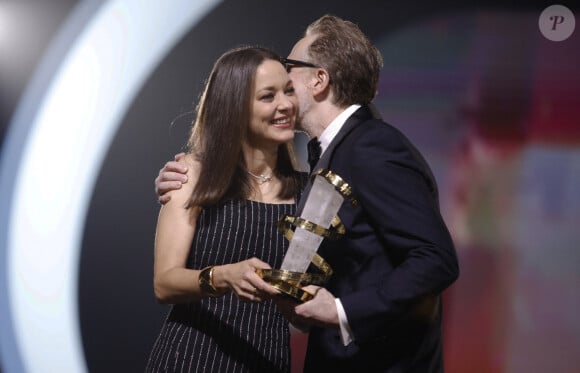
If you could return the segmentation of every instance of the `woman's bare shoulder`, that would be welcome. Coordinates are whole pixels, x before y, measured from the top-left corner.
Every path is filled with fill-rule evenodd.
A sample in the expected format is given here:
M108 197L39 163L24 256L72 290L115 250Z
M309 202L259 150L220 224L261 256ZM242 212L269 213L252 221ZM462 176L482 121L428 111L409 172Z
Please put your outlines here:
M197 158L193 155L193 154L189 153L185 155L178 161L178 162L184 166L187 167L187 174L189 178L194 177L196 180L201 170L201 164Z

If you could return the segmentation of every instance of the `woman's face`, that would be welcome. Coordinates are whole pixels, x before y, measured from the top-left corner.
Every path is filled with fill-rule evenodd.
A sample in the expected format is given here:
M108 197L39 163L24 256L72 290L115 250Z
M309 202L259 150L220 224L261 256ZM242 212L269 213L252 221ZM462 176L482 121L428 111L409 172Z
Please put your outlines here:
M297 108L297 102L292 83L284 67L280 62L272 60L266 60L258 66L255 74L254 91L251 100L251 112L250 125L248 133L248 141L250 145L258 146L272 144L277 145L293 140Z

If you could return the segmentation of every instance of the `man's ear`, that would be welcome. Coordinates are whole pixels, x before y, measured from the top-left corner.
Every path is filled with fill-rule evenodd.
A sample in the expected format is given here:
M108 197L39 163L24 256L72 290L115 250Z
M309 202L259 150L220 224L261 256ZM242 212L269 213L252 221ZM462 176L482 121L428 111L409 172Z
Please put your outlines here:
M330 89L330 77L328 73L325 69L318 68L314 76L313 75L314 82L313 87L313 93L316 97L316 95L324 94L328 94Z

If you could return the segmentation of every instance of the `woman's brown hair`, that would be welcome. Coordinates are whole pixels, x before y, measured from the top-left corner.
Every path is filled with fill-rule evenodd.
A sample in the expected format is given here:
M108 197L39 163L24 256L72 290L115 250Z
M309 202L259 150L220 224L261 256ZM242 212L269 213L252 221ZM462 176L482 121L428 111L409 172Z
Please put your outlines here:
M197 108L197 113L188 143L189 150L201 165L199 177L187 206L208 206L232 199L246 199L250 195L251 185L242 151L242 142L246 138L251 116L250 104L254 88L254 80L258 66L266 60L280 61L280 56L270 50L259 47L241 47L226 52L215 63L209 77ZM282 186L278 195L279 199L288 199L296 196L301 186L300 175L295 169L296 160L292 143L286 143L279 146L275 174L281 181Z

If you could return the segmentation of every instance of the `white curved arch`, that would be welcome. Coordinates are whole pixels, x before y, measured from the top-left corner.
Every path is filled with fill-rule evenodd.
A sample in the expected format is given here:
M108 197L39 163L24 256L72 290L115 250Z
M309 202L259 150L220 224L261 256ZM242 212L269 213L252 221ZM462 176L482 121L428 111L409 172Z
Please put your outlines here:
M42 91L27 95L9 129L0 161L0 202L2 209L0 220L0 272L4 276L0 282L0 336L2 361L7 372L19 371L36 372L82 372L87 370L83 354L79 327L77 299L79 250L89 201L99 169L122 116L143 82L160 60L184 33L209 11L220 0L170 0L166 1L110 0L80 2L65 26L68 32L78 32L73 36L64 36L75 40L49 78L37 78L36 88Z

